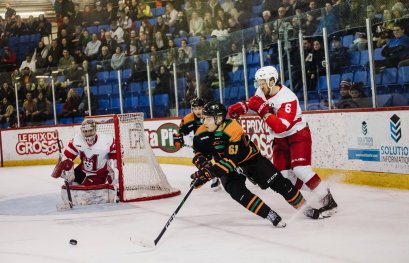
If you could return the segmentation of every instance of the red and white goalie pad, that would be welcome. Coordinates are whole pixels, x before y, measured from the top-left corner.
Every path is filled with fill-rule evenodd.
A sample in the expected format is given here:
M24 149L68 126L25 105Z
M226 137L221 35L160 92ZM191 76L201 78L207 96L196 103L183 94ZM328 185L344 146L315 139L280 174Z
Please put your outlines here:
M74 206L83 205L88 205L106 203L115 203L116 201L117 194L114 186L109 184L101 184L97 185L86 186L82 185L71 185L70 190L72 198L72 203ZM61 188L61 195L63 203L69 205L69 202L66 187L64 184Z

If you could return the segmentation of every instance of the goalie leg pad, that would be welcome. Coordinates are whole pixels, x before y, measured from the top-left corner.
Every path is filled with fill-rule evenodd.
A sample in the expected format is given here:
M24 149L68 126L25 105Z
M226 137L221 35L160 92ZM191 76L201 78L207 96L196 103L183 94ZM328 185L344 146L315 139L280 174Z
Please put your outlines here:
M116 192L112 186L103 184L105 185L93 186L94 187L81 186L71 186L70 188L73 204L74 206L83 205L88 205L106 203L115 203L116 197ZM69 204L69 202L66 189L61 189L61 197L64 204Z

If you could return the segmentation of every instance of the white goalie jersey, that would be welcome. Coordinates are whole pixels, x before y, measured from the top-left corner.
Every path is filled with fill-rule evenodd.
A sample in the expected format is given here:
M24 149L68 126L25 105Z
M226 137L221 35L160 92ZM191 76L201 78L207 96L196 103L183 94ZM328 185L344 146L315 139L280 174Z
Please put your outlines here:
M114 138L108 136L104 134L97 134L96 143L90 147L81 135L77 135L71 140L69 142L63 153L68 158L74 160L78 155L81 160L81 169L87 176L92 175L97 175L106 173L107 171L108 159L116 159L116 149L115 142Z

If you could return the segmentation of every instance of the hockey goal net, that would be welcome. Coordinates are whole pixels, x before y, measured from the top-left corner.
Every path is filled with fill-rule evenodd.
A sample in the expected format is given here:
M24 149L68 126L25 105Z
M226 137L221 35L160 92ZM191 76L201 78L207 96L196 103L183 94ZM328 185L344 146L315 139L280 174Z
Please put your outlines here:
M126 202L151 200L172 197L180 194L180 190L176 189L171 186L157 161L153 151L148 143L144 133L143 118L143 113L129 113L127 114L121 114L86 117L94 119L97 124L97 132L102 133L115 138L117 151L117 163L119 174L119 182L120 202Z

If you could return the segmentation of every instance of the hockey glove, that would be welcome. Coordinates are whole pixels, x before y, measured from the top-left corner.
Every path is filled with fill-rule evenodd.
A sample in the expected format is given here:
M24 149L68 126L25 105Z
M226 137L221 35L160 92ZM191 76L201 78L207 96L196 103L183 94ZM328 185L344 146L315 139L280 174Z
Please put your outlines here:
M228 107L228 116L231 118L235 119L248 112L248 107L246 103L247 102L240 101Z
M192 162L198 169L201 169L206 166L209 162L209 161L206 157L201 154L197 154L193 157Z
M180 149L184 145L184 141L183 134L178 133L174 133L173 136L174 144L176 148L176 149Z
M191 186L193 183L196 189L199 188L214 177L210 171L209 172L208 168L202 168L202 169L198 171L191 175L191 179L193 179Z
M51 175L52 177L57 178L61 177L63 172L64 171L68 171L72 169L73 165L73 161L69 158L67 158L64 154L60 154L58 162L53 171Z
M253 96L248 99L249 104L248 107L252 110L256 112L262 118L269 110L269 104L262 98L258 96Z

